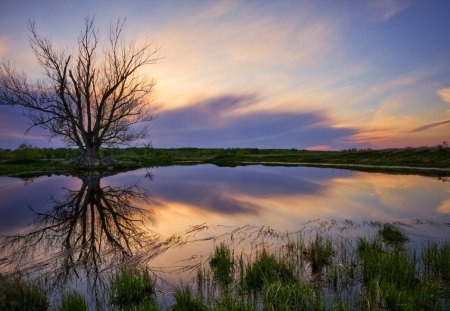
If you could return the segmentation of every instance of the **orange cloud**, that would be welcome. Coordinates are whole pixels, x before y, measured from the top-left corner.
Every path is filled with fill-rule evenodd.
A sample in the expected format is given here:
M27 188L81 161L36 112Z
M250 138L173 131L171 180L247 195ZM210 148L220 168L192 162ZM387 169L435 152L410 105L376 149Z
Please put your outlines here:
M450 105L450 87L448 88L443 88L438 90L438 94L440 97L442 101ZM449 113L450 111L450 106L448 111Z

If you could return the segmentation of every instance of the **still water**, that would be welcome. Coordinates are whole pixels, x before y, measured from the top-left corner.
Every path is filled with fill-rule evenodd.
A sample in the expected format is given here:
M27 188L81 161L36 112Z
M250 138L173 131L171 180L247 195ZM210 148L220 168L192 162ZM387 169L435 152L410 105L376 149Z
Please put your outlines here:
M450 184L448 180L414 175L399 175L360 172L327 168L250 166L226 168L207 165L141 169L113 175L109 173L87 173L82 176L44 176L31 179L0 177L0 273L10 273L20 271L32 278L46 276L55 284L67 283L77 287L77 280L81 279L84 287L94 285L122 262L147 265L160 274L167 289L171 283L188 278L184 273L207 258L214 244L224 239L243 249L259 243L276 244L276 241L291 234L313 234L319 231L334 238L364 236L374 231L380 223L389 222L397 223L419 245L428 241L444 241L450 238Z

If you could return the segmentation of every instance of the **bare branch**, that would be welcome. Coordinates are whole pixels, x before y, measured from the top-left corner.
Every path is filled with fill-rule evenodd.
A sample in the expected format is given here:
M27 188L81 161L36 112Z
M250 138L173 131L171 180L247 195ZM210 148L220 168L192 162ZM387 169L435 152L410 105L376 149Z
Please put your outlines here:
M4 61L0 67L0 104L23 107L27 111L26 115L32 123L31 127L41 127L47 129L51 136L61 137L70 145L76 145L82 150L88 163L98 162L98 150L103 144L111 145L126 144L136 139L144 137L148 127L145 123L152 120L149 104L148 95L153 91L154 81L145 77L142 72L143 67L154 63L159 59L157 50L150 43L139 46L132 42L127 42L123 39L126 23L125 19L112 23L105 45L100 41L98 32L95 27L94 18L87 17L84 22L84 26L77 40L77 47L72 54L63 49L57 49L50 38L40 35L33 20L29 22L29 41L38 63L43 70L44 80L29 83L25 74L17 72L12 64Z

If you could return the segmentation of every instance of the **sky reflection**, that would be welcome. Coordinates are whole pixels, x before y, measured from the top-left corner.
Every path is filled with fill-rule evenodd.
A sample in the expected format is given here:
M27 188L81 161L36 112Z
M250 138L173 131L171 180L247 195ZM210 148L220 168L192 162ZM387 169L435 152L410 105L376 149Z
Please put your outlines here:
M206 223L217 225L267 225L277 229L295 230L304 223L318 218L327 219L362 221L412 221L416 219L428 221L450 222L449 204L450 198L450 184L430 177L403 175L391 175L376 173L367 173L325 168L251 166L232 168L222 168L210 165L180 166L156 168L152 170L153 179L144 178L146 171L142 169L103 178L101 182L102 186L110 185L114 187L119 186L136 185L146 190L151 196L150 201L142 206L155 211L152 230L162 234L173 234L184 230L191 225ZM0 178L0 189L2 193L2 200L0 204L0 226L2 234L10 233L31 223L32 209L39 212L46 211L50 202L50 196L57 199L64 195L64 189L75 190L80 187L80 180L75 177L61 176L40 177L28 182L19 179L4 177Z

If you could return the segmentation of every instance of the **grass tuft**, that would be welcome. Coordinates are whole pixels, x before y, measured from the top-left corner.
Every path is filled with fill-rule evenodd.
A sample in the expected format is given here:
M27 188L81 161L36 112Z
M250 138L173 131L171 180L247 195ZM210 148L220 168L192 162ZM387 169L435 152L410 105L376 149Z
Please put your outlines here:
M408 239L406 235L396 226L392 224L386 223L387 224L383 224L383 226L378 232L379 235L383 240L385 242L392 245L399 245L405 243Z
M48 310L48 300L45 292L37 285L26 282L19 278L8 279L3 277L0 274L0 310L17 311L21 311L25 310L30 311L43 311Z
M331 263L333 255L332 241L317 234L315 238L308 246L306 252L306 257L310 263L312 272L316 273L320 272L323 268Z
M136 269L125 268L119 272L112 278L110 291L111 299L111 303L116 306L125 307L144 305L150 304L154 302L155 289L154 288L154 282L148 270L144 269L140 270Z
M425 267L427 273L431 276L439 278L448 284L450 284L450 243L447 242L442 245L432 244L428 245L423 255L423 260Z
M176 303L171 309L173 311L206 311L207 309L206 305L205 305L200 297L194 295L190 286L182 284L180 287L175 288L174 296Z
M58 311L87 311L88 309L86 302L83 296L76 292L71 292L64 295L63 295Z
M264 286L263 293L264 310L270 311L283 310L325 310L321 295L318 290L306 284L299 282L291 282L285 283L278 281L277 282L269 283Z
M255 311L256 309L254 305L246 303L245 301L238 299L234 295L227 291L224 294L216 303L212 309L214 311Z
M229 247L223 243L219 244L221 245L215 247L214 254L209 263L213 274L214 279L218 281L220 285L224 286L228 286L231 281L232 275L234 268L234 261Z
M267 283L271 283L277 281L281 281L286 283L291 281L295 281L294 273L292 268L288 266L284 261L278 260L275 256L270 254L265 250L264 250L257 256L256 260L246 269L244 280L246 287L252 290L260 290Z

